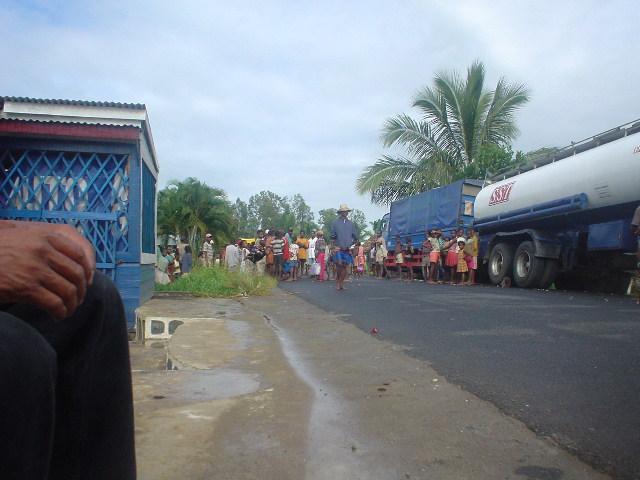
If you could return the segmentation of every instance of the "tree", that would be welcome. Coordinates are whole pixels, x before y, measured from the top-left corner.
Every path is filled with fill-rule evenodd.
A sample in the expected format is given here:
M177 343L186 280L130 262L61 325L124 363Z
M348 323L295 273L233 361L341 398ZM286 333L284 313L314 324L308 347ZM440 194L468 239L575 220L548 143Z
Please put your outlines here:
M247 203L238 198L237 199L233 206L233 213L236 223L236 236L245 237L251 237L255 234L257 227L250 217Z
M211 232L218 246L232 238L234 222L231 206L223 190L209 186L192 177L190 177L183 181L173 181L158 194L158 229L160 234L177 234L183 237L187 237L194 251L198 251L199 246L206 232Z
M358 234L358 238L362 241L365 236L368 236L367 227L367 223L365 215L361 210L357 209L353 209L349 216L351 220L354 224L356 228Z
M333 208L319 210L319 220L322 226L326 239L329 239L333 222L338 218L337 210ZM367 224L364 212L358 209L354 209L350 212L349 217L353 223L360 239L367 235Z
M159 191L157 199L157 220L158 232L161 236L169 234L173 235L186 232L185 216L183 210L183 206L180 200L177 186L171 185Z
M384 223L384 221L381 217L381 219L374 220L373 222L370 222L371 227L374 233L377 233L382 231Z
M493 144L486 144L481 146L478 152L476 160L468 165L460 172L455 177L455 179L468 178L481 179L485 179L495 174L499 171L507 169L516 165L516 159L510 146L504 147Z
M270 191L263 191L250 197L248 204L249 215L253 222L255 222L256 228L286 228L289 226L284 224L287 220L285 217L287 213L290 213L290 208L285 197L282 197Z
M317 226L314 221L314 215L310 208L306 203L301 194L295 194L291 201L291 208L295 221L295 229L302 230L308 233L317 229Z
M319 222L324 233L327 240L331 233L331 227L333 223L337 217L337 209L333 208L329 208L327 209L323 209L318 212L319 216Z
M364 169L357 181L357 189L361 194L370 193L372 203L387 204L394 200L418 193L450 182L476 161L481 147L487 143L506 147L518 133L514 118L515 111L529 101L528 91L523 84L509 84L502 77L493 91L484 89L485 72L484 65L477 60L467 70L465 81L455 72L441 72L435 76L433 86L424 88L414 99L413 106L419 108L423 118L416 120L404 113L386 121L381 135L384 147L400 147L406 151L406 155L395 156L384 155L375 163Z
M558 147L542 147L535 150L527 152L524 156L524 162L535 162L546 158L559 151L561 149Z

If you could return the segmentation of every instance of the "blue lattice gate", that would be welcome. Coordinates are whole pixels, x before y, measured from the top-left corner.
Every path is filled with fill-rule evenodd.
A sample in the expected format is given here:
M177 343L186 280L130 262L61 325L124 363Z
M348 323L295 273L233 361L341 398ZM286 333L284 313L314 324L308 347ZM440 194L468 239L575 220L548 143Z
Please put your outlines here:
M108 153L8 148L0 148L0 162L3 172L0 182L0 217L10 219L71 224L93 243L97 257L97 268L114 278L118 252L127 252L129 245L129 183L130 153Z

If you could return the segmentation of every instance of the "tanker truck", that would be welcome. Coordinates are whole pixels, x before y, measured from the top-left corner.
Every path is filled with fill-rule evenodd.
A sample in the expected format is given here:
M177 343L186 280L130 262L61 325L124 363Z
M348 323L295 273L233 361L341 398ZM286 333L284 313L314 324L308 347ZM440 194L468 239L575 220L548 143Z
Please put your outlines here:
M557 288L620 292L627 287L630 271L635 268L636 240L631 233L630 224L635 208L640 204L640 119L570 145L527 167L504 173L477 194L474 204L474 224L480 235L480 251L489 280L498 285L508 276L520 288L548 288L554 281Z
M390 248L388 267L394 267L391 240L397 235L419 249L426 228L442 228L446 234L458 227L475 226L480 238L480 277L499 285L507 276L520 288L547 288L555 282L557 288L621 292L627 288L630 273L635 267L636 240L631 233L630 224L635 208L640 204L640 119L562 148L542 159L492 178L490 183L474 180L463 180L393 202L390 211L383 219L383 234ZM420 268L419 254L413 256L413 264L405 267Z

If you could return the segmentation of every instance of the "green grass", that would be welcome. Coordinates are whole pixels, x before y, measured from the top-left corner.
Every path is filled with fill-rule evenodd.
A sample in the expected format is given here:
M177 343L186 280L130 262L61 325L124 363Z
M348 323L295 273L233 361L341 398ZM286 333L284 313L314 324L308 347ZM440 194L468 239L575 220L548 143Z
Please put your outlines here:
M258 275L236 272L230 272L223 268L216 267L208 268L200 267L194 269L189 275L182 277L167 285L156 284L154 289L158 292L182 292L192 294L196 296L219 297L230 297L244 295L267 295L277 284L275 279L269 276Z

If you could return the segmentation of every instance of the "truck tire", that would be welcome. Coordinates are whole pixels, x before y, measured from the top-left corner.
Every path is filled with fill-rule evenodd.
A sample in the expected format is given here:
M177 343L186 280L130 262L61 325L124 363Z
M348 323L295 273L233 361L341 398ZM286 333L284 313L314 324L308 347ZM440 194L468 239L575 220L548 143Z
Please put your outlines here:
M558 261L554 259L545 259L545 263L544 272L538 284L538 288L544 289L548 289L554 282L556 278L558 273L559 267Z
M544 259L535 256L535 245L530 241L525 241L520 244L516 250L513 262L513 281L518 287L525 288L537 288L544 274L546 261Z
M509 275L512 269L514 251L513 246L507 243L498 243L493 248L489 257L488 266L488 272L490 280L494 285L500 284L505 277Z

